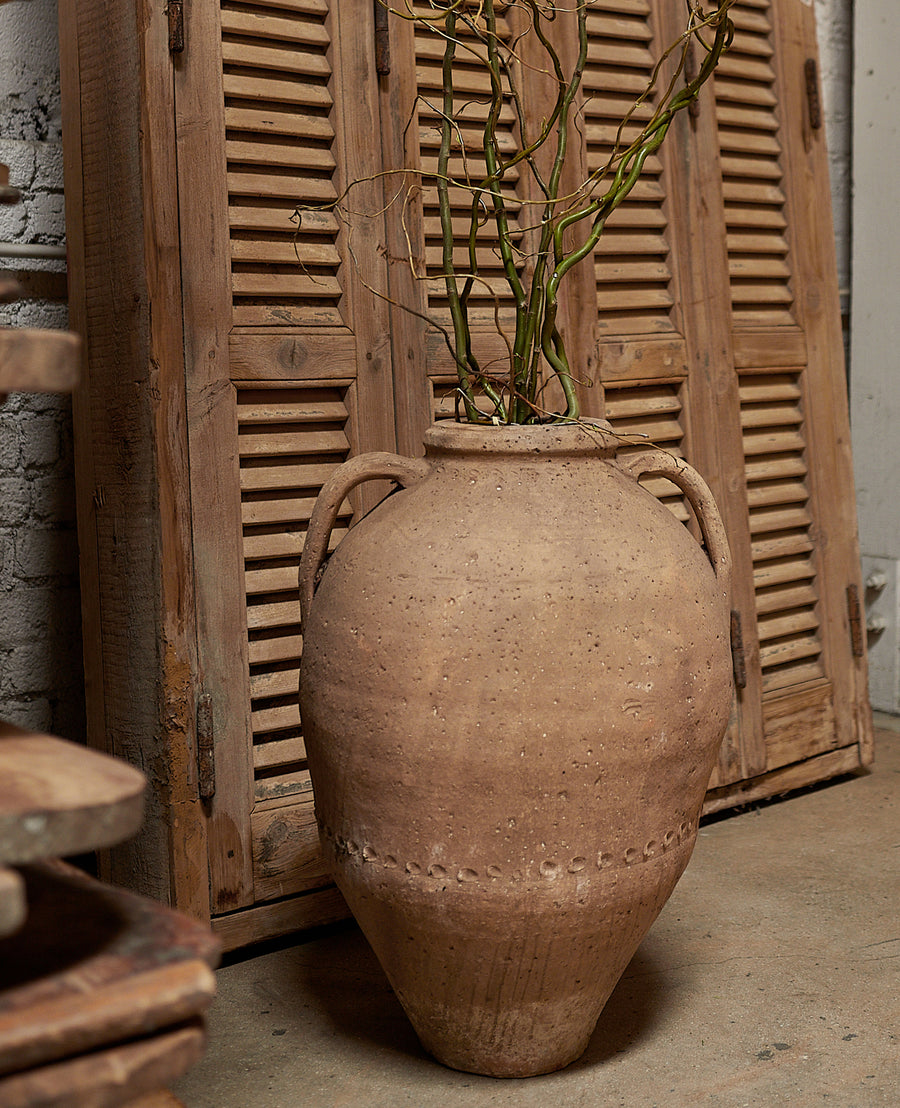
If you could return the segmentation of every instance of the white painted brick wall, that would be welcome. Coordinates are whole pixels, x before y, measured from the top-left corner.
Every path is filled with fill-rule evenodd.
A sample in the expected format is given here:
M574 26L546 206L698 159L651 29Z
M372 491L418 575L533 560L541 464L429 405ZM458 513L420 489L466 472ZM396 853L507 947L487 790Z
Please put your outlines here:
M71 404L68 397L12 395L0 409L0 717L38 729L47 729L71 738L84 736L84 717L72 443ZM0 160L10 168L10 182L22 191L22 203L0 206L0 243L63 245L65 232L55 0L13 0L0 6ZM0 307L0 324L47 328L66 328L65 303L33 297ZM26 282L42 272L64 272L64 261L0 256L1 267L24 273Z
M829 156L830 178L837 252L838 280L842 293L847 294L850 286L852 91L852 0L815 0L815 7L822 82L823 108Z

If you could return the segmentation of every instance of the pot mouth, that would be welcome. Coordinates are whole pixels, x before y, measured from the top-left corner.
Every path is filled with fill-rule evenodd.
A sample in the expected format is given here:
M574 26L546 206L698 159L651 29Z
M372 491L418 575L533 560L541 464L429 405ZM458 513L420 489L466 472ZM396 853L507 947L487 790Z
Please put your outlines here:
M586 419L565 423L529 424L481 424L459 423L451 420L441 421L430 426L423 437L427 452L491 455L513 455L524 456L550 453L556 456L568 454L610 458L615 456L619 441L608 421L596 419Z

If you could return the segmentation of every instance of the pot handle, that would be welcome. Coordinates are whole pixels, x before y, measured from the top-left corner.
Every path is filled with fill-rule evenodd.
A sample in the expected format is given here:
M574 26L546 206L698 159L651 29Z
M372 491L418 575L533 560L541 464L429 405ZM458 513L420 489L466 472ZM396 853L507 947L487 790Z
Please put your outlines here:
M315 502L306 534L299 570L299 596L301 612L301 625L305 625L314 595L316 576L325 559L332 530L343 502L352 489L368 480L387 479L406 487L425 476L431 470L425 459L412 459L385 452L369 452L352 457L337 468L325 482Z
M659 476L668 478L684 493L696 515L705 544L708 556L718 581L727 596L730 592L732 567L730 550L723 521L709 487L699 473L684 460L659 449L650 449L616 460L619 468L636 480L646 476Z

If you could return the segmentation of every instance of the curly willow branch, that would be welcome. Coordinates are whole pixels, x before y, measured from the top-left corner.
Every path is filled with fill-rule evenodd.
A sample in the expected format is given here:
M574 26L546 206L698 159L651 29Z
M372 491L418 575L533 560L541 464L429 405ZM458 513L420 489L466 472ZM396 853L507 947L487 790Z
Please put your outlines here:
M370 183L399 173L402 182L384 207L401 204L400 226L414 280L423 281L428 275L416 268L406 215L427 182L436 192L441 232L441 266L450 320L449 329L416 307L398 304L442 333L457 369L459 395L467 421L535 422L579 418L578 394L558 321L560 288L572 269L592 255L611 216L633 190L649 158L659 149L676 115L696 100L734 35L728 12L737 0L715 0L707 10L699 0L685 0L685 28L656 61L646 85L619 121L607 162L574 187L566 187L572 129L581 135L588 98L582 88L589 50L588 18L595 0L574 0L567 5L545 0L378 0L395 18L413 23L420 33L441 42L441 87L439 101L418 95L403 134L416 133L420 108L436 118L440 141L435 169L388 169L367 179ZM480 365L473 348L470 308L475 290L493 302L494 325L509 353L506 377ZM297 208L300 229L304 212L331 210L347 225L364 216L348 204L356 180L331 204ZM544 116L531 125L525 105L534 82L556 89L547 99ZM457 94L454 81L480 67L485 79L485 95ZM556 380L566 403L563 413L549 414L542 401L549 380ZM482 256L488 246L495 254L494 272L509 292L503 298L483 273ZM630 143L623 139L640 108L652 102L650 117ZM706 55L695 75L686 64L694 40ZM513 304L515 332L506 334L501 307ZM465 138L475 124L481 135L480 159ZM365 287L394 305L398 301L364 281ZM466 264L458 267L455 252L464 251ZM351 246L348 254L356 267L360 263ZM570 245L575 229L580 241ZM485 399L492 410L481 411Z

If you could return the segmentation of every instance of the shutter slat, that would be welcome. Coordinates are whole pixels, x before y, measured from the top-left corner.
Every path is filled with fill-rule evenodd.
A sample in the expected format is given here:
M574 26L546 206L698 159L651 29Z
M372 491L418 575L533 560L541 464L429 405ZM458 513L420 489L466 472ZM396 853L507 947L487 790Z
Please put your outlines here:
M290 668L274 669L259 673L251 672L250 679L251 695L253 699L292 696L297 695L299 686L299 667L288 667Z
M270 239L244 239L232 238L231 255L234 262L254 263L253 262L303 266L332 267L337 268L340 262L340 257L334 245L314 243L301 239L295 243L290 241L274 241Z
M787 584L810 580L814 575L811 563L807 557L788 557L780 560L767 560L755 565L753 575L754 585L759 595L763 595L764 590Z
M751 509L755 509L775 504L804 503L809 499L809 491L804 481L796 482L767 482L763 484L752 484L748 491L748 502Z
M776 614L767 614L763 613L758 621L758 632L761 643L768 643L777 639L782 639L818 628L818 622L814 612L810 609L804 609L784 613L782 609L775 609Z
M253 756L255 768L268 768L305 762L306 758L306 748L302 737L295 737L287 739L259 743L254 746Z
M231 100L241 100L279 104L291 104L306 107L330 109L333 103L332 98L326 86L288 78L268 77L260 74L248 75L225 71L223 78L224 95Z
M762 615L797 608L807 608L811 611L818 599L815 588L810 584L785 589L775 588L757 594L757 614Z
M224 34L236 35L259 38L269 41L283 41L300 43L325 48L330 44L326 28L320 21L232 9L223 7L221 11L221 26Z
M307 523L311 515L316 497L283 496L285 497L254 500L245 499L242 504L242 522L248 526L289 522L294 523L300 522ZM347 517L352 514L352 509L347 501L342 507L342 512Z
M249 657L251 665L260 665L273 664L298 660L302 647L302 637L297 633L291 634L252 637L249 643Z
M299 599L284 599L265 603L248 604L247 615L247 621L248 629L252 631L266 630L276 628L299 626L300 618Z
M751 456L762 454L780 454L792 451L802 451L805 447L805 442L800 432L788 430L783 431L763 429L759 431L752 431L744 435L744 455Z
M298 565L304 544L305 531L282 527L274 531L264 529L250 530L244 534L244 552L247 561L256 560L296 557ZM347 527L339 522L332 533L329 550L333 549L347 531Z
M803 637L760 647L760 660L762 668L766 670L775 667L782 667L788 664L818 656L821 652L821 646L817 639L812 637ZM786 683L795 683L797 678L794 674ZM821 674L821 670L815 670L816 677ZM770 677L770 687L775 682Z
M237 107L228 105L225 109L225 123L227 131L232 134L236 132L250 132L262 135L278 135L288 137L330 141L333 136L333 132L327 116L301 111L288 111L271 107L267 109L256 107Z
M300 723L299 707L296 701L290 704L262 708L258 710L251 710L251 729L254 734L271 734L299 729ZM254 765L258 765L254 756Z
M297 587L297 580L298 576L296 563L292 562L286 566L267 561L262 563L261 568L248 568L245 573L245 589L248 596L262 595L277 592L289 592Z
M336 279L325 276L317 277L301 274L284 273L276 274L265 272L246 272L238 270L232 273L232 285L235 295L277 298L282 297L300 297L311 299L333 300L340 297L341 289Z
M227 186L231 196L266 198L285 198L296 202L323 203L336 199L337 193L333 182L329 176L317 177L308 174L264 173L251 170L231 169L227 176Z
M807 510L789 505L779 509L755 511L750 511L750 531L753 536L782 531L789 531L810 526L812 522L812 518Z
M757 231L753 233L732 233L727 236L728 253L736 255L758 254L786 256L788 252L788 245L786 240L783 236L764 233Z
M229 206L229 222L233 232L260 231L293 235L299 239L306 235L335 236L338 229L338 222L333 214L326 212L304 212L299 222L292 217L295 209L291 207L275 207L244 203Z
M808 554L815 548L805 528L798 531L775 535L765 534L761 537L755 537L751 545L751 554L754 565L771 561L791 558L799 554Z
M746 129L732 130L725 126L720 126L718 133L720 149L724 157L732 153L747 157L758 157L763 156L775 158L780 157L782 150L774 129L762 131L750 131Z
M320 400L311 389L311 397L280 397L277 390L249 401L241 400L238 411L240 424L244 427L262 424L268 425L295 422L306 425L327 422L344 422L348 416L345 404L340 399L332 399L333 393L326 393Z
M226 141L226 155L232 164L271 166L281 168L293 168L298 167L306 171L331 174L335 167L335 160L330 150L321 147L283 142L275 143L268 141L233 141Z
M802 458L794 453L782 456L776 455L763 455L753 459L747 458L745 466L745 472L748 483L752 485L757 483L794 477L806 477L808 470Z
M803 414L798 403L775 402L765 403L746 404L742 407L741 416L741 424L743 428L748 429L778 427L797 427L803 423Z
M254 41L246 42L224 38L222 45L223 62L227 66L243 69L259 69L275 73L301 74L308 77L326 80L330 75L330 67L324 54L307 51L291 46L283 46L275 42L260 45Z

